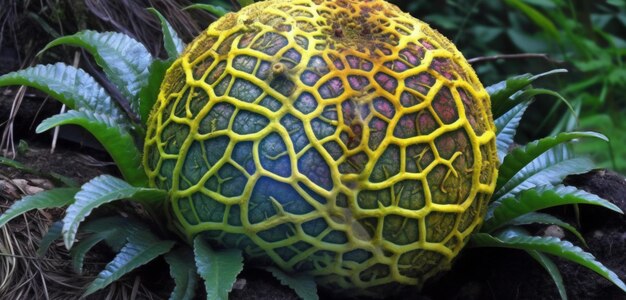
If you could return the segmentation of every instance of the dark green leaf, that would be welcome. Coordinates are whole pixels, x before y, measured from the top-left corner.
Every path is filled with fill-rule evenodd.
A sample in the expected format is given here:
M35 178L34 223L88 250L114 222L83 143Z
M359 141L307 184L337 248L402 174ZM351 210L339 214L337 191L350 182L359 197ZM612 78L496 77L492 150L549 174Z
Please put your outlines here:
M109 247L115 252L119 252L126 243L129 236L137 231L150 231L150 228L141 222L132 218L128 218L117 215L113 216L94 218L83 223L80 227L80 233L97 233L113 229L117 231L116 235L106 236L104 240Z
M71 203L74 201L74 197L79 190L76 188L57 188L51 190L43 191L36 194L27 196L13 203L0 217L0 228L4 226L8 222L14 218L31 210L62 207Z
M0 76L0 86L17 85L23 85L36 88L50 95L64 104L71 109L79 109L83 108L98 114L103 114L111 116L118 124L126 124L124 114L111 99L105 91L90 75L79 69L60 63L52 65L39 65Z
M32 11L28 11L26 15L33 21L41 27L45 33L52 37L59 37L60 35L58 31L53 27L43 18L36 13Z
M583 237L577 229L573 226L568 223L563 221L556 217L548 214L535 212L530 212L515 218L505 223L497 228L508 225L520 225L539 224L556 225L565 229L569 231L573 234L582 242L584 246L588 246L587 245Z
M550 18L544 15L539 11L519 0L505 0L506 3L518 9L523 12L535 23L541 28L550 34L554 38L559 38L560 36L559 32L554 24L550 19Z
M522 74L507 79L486 87L487 92L490 96L492 105L492 110L494 110L498 105L502 105L502 103L509 100L509 98L515 94L520 92L532 82L532 74Z
M62 237L62 228L63 224L61 221L57 221L52 223L48 229L48 230L39 243L39 247L37 251L37 255L42 258L54 241Z
M486 233L477 233L472 235L472 241L476 246L483 247L501 247L525 250L540 251L567 259L588 268L609 280L625 292L626 286L613 271L610 270L596 260L594 256L567 241L563 241L557 238L551 237L524 236L514 235L509 235L506 231L495 237Z
M526 252L538 262L548 273L557 287L559 293L562 300L568 300L566 291L561 274L556 265L548 256L540 252L532 250L526 250Z
M545 95L552 96L556 98L560 101L565 104L571 113L571 117L577 118L577 113L571 103L558 93L552 90L539 88L528 88L518 94L511 97L509 101L506 102L507 105L502 108L508 110L517 105L526 102L531 101L535 97L539 95Z
M143 265L168 252L174 246L175 242L167 240L161 240L148 231L136 231L128 236L128 242L120 251L112 261L99 273L97 277L90 285L85 292L84 296L89 295L107 286L131 271Z
M74 270L77 274L82 274L84 258L88 251L89 251L97 244L102 241L106 239L110 239L114 235L118 234L118 230L112 229L108 230L94 233L79 241L76 246L71 249L70 255L72 258L72 262Z
M133 137L126 128L115 124L115 120L108 116L83 110L71 110L66 113L59 114L42 121L36 129L38 133L42 132L54 127L67 124L79 125L91 133L96 138L112 157L125 179L133 185L139 186L143 186L147 185L147 177L142 166L140 150L136 146L135 141Z
M185 7L185 10L190 9L201 9L206 11L218 17L221 17L231 11L218 5L204 4L196 3Z
M164 45L169 59L177 58L184 50L185 46L183 42L178 36L174 29L170 24L160 12L153 8L148 8L149 11L159 18L161 24L163 35Z
M594 164L589 158L572 158L567 148L562 145L558 145L549 149L538 156L524 166L508 180L497 188L492 199L496 201L500 199L509 197L518 193L524 190L539 186L559 184L567 175L584 173L594 168ZM501 176L507 176L504 171L506 167L507 157L500 169L499 180Z
M149 74L148 83L141 89L139 93L140 101L140 115L143 125L147 123L150 113L158 97L159 89L164 78L167 70L170 66L174 60L169 60L165 61L157 59L153 61L149 69Z
M299 297L304 300L315 300L319 299L317 292L317 286L312 276L300 275L292 275L284 273L283 271L275 267L271 267L266 270L271 272L282 284L289 287L294 290Z
M195 261L198 273L203 278L207 294L207 299L228 300L228 294L232 288L236 280L237 276L243 268L243 258L240 250L232 249L217 251L212 250L210 246L200 237L194 238L194 247Z
M560 185L555 187L549 186L544 186L532 189L524 190L515 197L506 198L490 204L488 212L485 218L485 222L481 230L485 232L490 232L512 220L526 214L547 208L561 205L578 204L587 204L601 206L619 213L621 213L619 207L595 195L573 187Z
M487 87L486 89L490 96L493 118L496 119L518 104L531 99L531 95L528 94L524 95L523 92L532 82L542 77L557 73L567 72L567 70L561 69L557 69L536 75L526 74L516 76Z
M195 295L195 291L197 287L198 279L197 270L195 264L193 251L186 247L167 253L164 257L170 268L170 274L175 282L175 286L169 298L171 300L176 300L193 299Z
M591 137L606 140L606 137L600 134L593 132L565 132L552 137L549 137L534 141L524 146L515 149L505 157L500 167L496 188L496 197L502 195L497 192L523 169L547 151L560 144L576 139L586 137Z
M500 161L503 161L509 149L513 144L517 128L524 113L530 104L532 102L528 102L520 103L494 121L497 130L496 143L498 154Z
M70 249L73 243L80 223L90 214L92 210L102 205L110 202L129 198L141 202L146 203L164 200L167 194L164 190L134 187L122 180L109 175L102 175L91 180L82 186L80 191L75 196L76 201L66 209L66 215L63 220L64 224L63 231L64 241L67 248Z
M93 55L98 65L102 68L109 79L117 88L125 98L129 101L134 112L138 115L139 113L138 93L141 88L146 85L148 77L148 69L153 59L145 46L127 35L121 33L111 32L105 32L103 33L87 30L75 34L58 38L48 44L41 52L45 51L54 46L67 44L84 48Z

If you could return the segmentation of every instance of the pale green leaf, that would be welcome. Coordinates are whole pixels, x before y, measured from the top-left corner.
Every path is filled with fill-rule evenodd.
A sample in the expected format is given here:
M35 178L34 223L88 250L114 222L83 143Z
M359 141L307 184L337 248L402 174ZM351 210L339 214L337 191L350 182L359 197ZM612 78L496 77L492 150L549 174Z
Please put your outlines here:
M62 228L63 224L61 221L57 221L52 223L48 229L46 233L42 238L39 243L39 247L37 250L37 254L39 257L43 257L47 251L54 241L62 237Z
M79 69L61 63L57 63L53 65L39 65L10 73L0 76L0 86L17 85L23 85L36 88L48 94L61 102L71 109L85 109L95 113L108 115L115 119L119 124L126 124L125 115L100 85L90 75Z
M243 269L243 259L241 251L236 249L232 249L217 251L212 250L210 246L200 237L194 238L194 247L195 261L198 273L204 281L205 286L207 293L207 299L218 300L228 300L228 294L231 290L236 280L237 276Z
M95 59L98 65L102 68L109 79L129 102L132 110L138 115L139 113L138 93L141 88L146 85L148 77L148 69L153 59L151 55L144 45L129 36L125 34L114 32L97 32L89 30L85 30L75 34L58 38L49 43L42 51L42 52L59 45L71 45L81 47L88 51Z
M511 197L502 199L490 204L483 226L481 230L485 232L490 232L500 227L514 219L529 213L543 209L562 205L577 204L587 204L601 206L619 213L623 213L617 206L595 195L571 186L544 186L532 189L524 190L515 197Z
M55 189L43 191L36 194L27 196L13 203L0 217L0 227L2 227L9 221L22 214L35 209L55 208L62 207L71 203L74 201L74 197L79 190L76 188L57 188Z
M502 162L509 149L513 144L515 135L521 119L524 113L530 104L530 101L528 101L517 105L494 121L497 130L496 143L499 160Z
M87 296L107 286L133 270L145 264L166 253L175 245L175 241L161 240L148 231L136 231L128 237L128 241L111 262L106 265L105 269L100 272L97 277L89 286L83 296Z
M169 298L171 300L178 300L193 299L195 295L195 291L197 287L198 280L198 276L194 258L194 253L190 249L185 247L186 248L180 248L174 251L167 253L164 257L170 268L170 275L174 280L175 286Z
M578 138L591 137L606 140L606 136L593 132L564 132L552 137L548 137L534 141L522 147L518 147L506 155L500 167L495 192L496 190L496 198L503 194L498 191L528 165L547 151L560 144L565 143Z
M124 217L120 215L115 215L107 217L102 217L94 218L81 224L80 229L80 233L96 233L106 231L113 229L117 231L115 235L105 237L104 242L115 252L119 252L126 243L129 236L137 231L150 231L151 229L143 223L132 218Z
M558 184L567 176L573 174L579 174L590 171L594 168L594 164L589 158L572 158L567 148L562 145L558 145L549 149L536 157L517 172L504 184L497 188L492 198L494 200L510 197L524 190L540 186ZM498 177L506 175L505 166L501 166L500 169L504 174L500 173Z
M303 275L287 274L281 270L275 267L270 267L266 269L271 272L275 278L276 278L284 285L289 287L294 290L299 297L304 300L318 300L319 298L317 294L317 286L312 276Z
M79 241L77 243L70 252L70 257L72 258L72 262L74 270L77 274L82 274L83 269L83 265L84 259L88 251L90 251L95 245L104 240L109 239L114 235L118 233L118 230L114 229L110 229L108 230L94 233Z
M67 208L66 215L63 220L63 236L66 247L70 249L74 241L80 223L96 208L102 205L115 201L125 199L132 199L140 202L147 203L164 200L167 194L165 191L157 189L134 187L122 180L109 175L102 175L91 180L82 186L80 191L76 194L74 203Z

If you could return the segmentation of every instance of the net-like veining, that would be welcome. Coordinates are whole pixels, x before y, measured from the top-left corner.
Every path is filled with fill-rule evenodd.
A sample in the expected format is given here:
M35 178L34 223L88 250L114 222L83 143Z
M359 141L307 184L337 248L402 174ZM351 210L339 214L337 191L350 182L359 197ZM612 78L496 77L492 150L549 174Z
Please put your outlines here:
M171 191L171 212L176 229L187 238L201 234L217 245L242 248L253 261L276 264L287 271L308 272L324 285L364 291L372 287L396 283L418 285L437 272L446 269L481 221L494 186L497 170L494 129L488 95L466 60L445 37L384 1L262 1L219 19L194 41L168 71L149 124L144 160L152 185Z

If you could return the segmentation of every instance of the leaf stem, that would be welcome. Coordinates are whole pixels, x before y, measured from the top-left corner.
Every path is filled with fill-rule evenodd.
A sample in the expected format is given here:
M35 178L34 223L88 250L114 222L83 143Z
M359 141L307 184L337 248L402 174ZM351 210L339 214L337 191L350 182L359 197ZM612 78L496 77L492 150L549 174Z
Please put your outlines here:
M469 63L472 64L485 62L503 59L534 59L536 58L543 59L554 64L562 64L565 62L552 59L548 54L542 53L519 53L517 54L501 54L490 56L482 56L469 59L468 60Z

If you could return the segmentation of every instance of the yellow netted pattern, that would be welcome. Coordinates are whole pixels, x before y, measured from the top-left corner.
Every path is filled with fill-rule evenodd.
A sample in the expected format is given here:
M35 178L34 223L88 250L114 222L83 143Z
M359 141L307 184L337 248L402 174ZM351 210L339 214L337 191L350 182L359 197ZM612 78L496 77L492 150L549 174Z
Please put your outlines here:
M172 226L188 240L199 234L217 246L242 248L253 263L273 263L288 271L306 272L326 286L375 294L378 286L392 284L421 285L424 280L447 267L482 220L488 199L493 191L497 170L494 129L488 95L465 59L448 40L422 22L383 1L274 1L259 2L218 20L188 46L184 54L169 69L149 122L144 161L152 185L170 190Z

